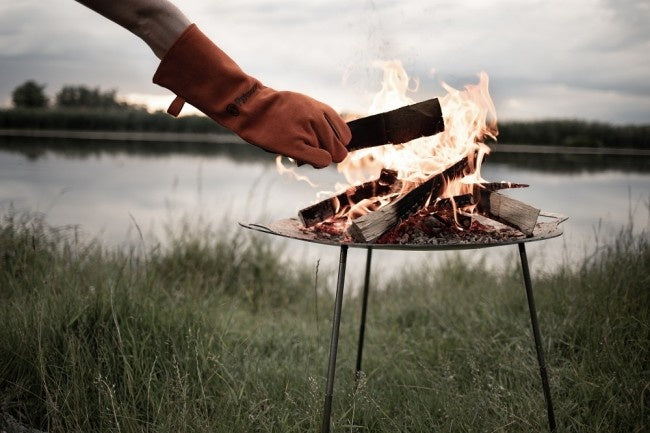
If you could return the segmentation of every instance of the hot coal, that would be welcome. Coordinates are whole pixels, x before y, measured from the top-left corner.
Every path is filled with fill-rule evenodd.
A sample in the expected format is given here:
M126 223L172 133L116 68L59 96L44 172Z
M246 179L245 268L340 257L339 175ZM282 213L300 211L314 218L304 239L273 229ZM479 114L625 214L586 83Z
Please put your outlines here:
M381 236L375 243L380 244L409 245L439 245L489 243L495 243L525 238L524 234L518 230L476 215L460 214L454 219L453 210L429 212L426 208L403 221ZM346 226L345 218L333 218L310 228L302 228L301 230L316 235L319 239L344 243L355 242L345 230Z

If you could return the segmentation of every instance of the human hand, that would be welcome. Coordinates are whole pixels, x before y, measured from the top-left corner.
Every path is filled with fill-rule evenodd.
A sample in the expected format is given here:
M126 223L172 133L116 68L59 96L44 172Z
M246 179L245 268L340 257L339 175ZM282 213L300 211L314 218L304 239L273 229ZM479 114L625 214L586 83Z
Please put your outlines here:
M317 168L322 168L333 162L341 162L347 155L346 146L352 137L348 126L332 108L305 95L293 92L279 91L266 87L257 80L244 73L237 64L207 38L195 25L190 25L165 54L153 79L154 83L164 86L179 95L168 111L177 116L185 100L220 124L236 133L245 140L268 151L290 157L301 163L308 163Z

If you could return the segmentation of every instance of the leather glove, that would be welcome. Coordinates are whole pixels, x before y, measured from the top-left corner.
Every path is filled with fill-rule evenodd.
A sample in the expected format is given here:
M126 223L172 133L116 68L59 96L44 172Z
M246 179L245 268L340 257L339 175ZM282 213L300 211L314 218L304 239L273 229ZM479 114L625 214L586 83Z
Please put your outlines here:
M193 23L181 35L166 53L153 77L153 82L169 89L177 95L167 111L176 117L186 101L200 110L218 123L234 132L246 141L268 151L290 157L301 163L308 163L317 168L322 168L333 162L341 162L347 155L346 146L352 137L348 126L332 108L307 96L298 93L274 90L265 86L256 79L243 72L238 65L203 34Z

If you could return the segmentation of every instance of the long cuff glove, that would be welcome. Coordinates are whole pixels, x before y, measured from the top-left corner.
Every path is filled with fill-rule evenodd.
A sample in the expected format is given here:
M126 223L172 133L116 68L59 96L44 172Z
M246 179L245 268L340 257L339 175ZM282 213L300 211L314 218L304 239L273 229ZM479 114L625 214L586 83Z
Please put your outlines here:
M279 91L266 87L257 80L244 73L235 62L207 38L193 23L182 34L164 56L153 78L153 82L169 89L178 96L167 111L176 117L186 101L200 110L218 123L236 133L246 141L268 151L290 157L299 162L308 163L317 168L322 168L333 162L341 162L347 155L346 146L352 137L348 126L332 108L307 96L293 92Z

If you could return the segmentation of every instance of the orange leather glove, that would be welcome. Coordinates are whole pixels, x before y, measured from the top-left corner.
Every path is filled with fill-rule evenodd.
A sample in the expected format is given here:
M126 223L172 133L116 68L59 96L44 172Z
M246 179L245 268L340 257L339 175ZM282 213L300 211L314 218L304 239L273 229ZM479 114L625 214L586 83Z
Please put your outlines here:
M290 157L301 163L308 163L317 168L322 168L333 162L341 162L347 155L346 146L352 137L348 126L332 108L307 96L298 93L274 90L265 86L254 78L244 73L237 64L204 35L193 23L181 35L164 56L153 78L153 82L169 89L178 96L167 111L177 117L186 100L218 123L236 133L246 141L268 151Z

